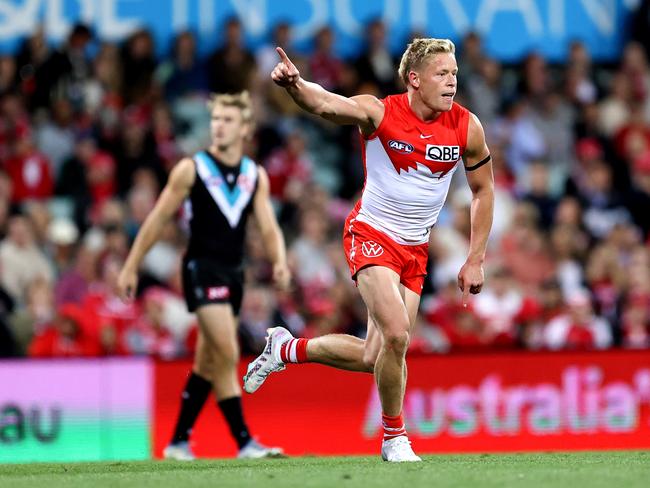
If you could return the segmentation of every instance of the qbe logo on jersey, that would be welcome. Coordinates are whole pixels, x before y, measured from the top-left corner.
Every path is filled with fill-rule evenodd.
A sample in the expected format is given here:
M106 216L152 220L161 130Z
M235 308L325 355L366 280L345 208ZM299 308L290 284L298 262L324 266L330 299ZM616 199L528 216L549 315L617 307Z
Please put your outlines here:
M379 244L373 241L367 241L362 243L362 253L365 257L369 258L373 258L381 256L384 252L383 247Z
M449 163L456 163L460 158L460 146L453 146L435 145L427 144L425 152L425 159L436 162Z

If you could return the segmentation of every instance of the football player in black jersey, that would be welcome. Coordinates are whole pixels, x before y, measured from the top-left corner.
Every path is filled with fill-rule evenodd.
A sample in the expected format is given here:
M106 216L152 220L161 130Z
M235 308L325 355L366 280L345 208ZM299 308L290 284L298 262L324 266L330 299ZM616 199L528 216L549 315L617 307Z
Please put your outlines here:
M118 292L124 300L133 300L137 287L139 266L146 253L159 238L166 222L175 216L184 202L190 218L190 235L188 248L183 260L183 289L189 310L196 312L200 326L200 331L192 370L182 395L180 412L172 439L163 454L167 458L188 460L195 459L188 442L192 428L210 392L214 390L220 408L238 445L240 458L272 457L283 453L280 449L263 446L251 437L245 422L241 405L241 389L237 373L239 350L237 336L238 316L242 300L243 284L243 265L246 225L250 215L255 217L270 260L273 265L273 276L277 286L287 288L290 279L284 240L271 205L268 177L264 169L243 154L245 141L251 134L253 122L250 96L246 91L238 94L218 94L211 99L211 147L181 160L171 171L168 181L155 206L140 229L118 278Z

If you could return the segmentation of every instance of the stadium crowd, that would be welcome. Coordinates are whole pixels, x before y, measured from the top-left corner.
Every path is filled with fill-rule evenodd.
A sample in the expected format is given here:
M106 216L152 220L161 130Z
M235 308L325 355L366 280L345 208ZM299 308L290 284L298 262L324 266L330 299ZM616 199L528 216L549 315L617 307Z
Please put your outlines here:
M271 285L271 272L254 227L248 243L247 288L241 315L241 338L244 352L257 352L263 344L266 327L282 322L298 335L309 337L335 332L365 334L366 311L349 277L341 245L342 224L364 184L359 135L354 127L339 128L304 115L268 77L278 58L273 47L282 45L305 77L348 97L363 92L381 96L402 90L396 75L399 59L387 47L387 28L379 21L368 23L366 47L356 59L341 59L334 53L334 32L325 26L317 33L310 53L294 52L289 24L277 24L267 43L253 53L243 44L241 23L231 18L224 27L221 46L204 60L198 56L195 37L189 31L178 35L167 56L159 58L150 32L138 30L121 45L97 42L88 28L77 24L63 44L52 49L40 30L24 41L18 53L0 54L0 356L62 357L148 354L165 360L189 356L196 342L196 323L182 300L179 266L186 240L183 215L166 227L163 238L144 260L138 300L123 304L113 293L116 277L129 246L176 161L209 145L209 116L205 103L210 92L250 91L255 100L257 128L246 152L268 170L274 202L287 242L295 286L290 292L276 292ZM487 286L464 309L455 279L468 251L470 193L461 170L456 173L448 201L430 241L430 266L412 351L439 353L504 349L650 348L650 67L646 47L632 40L625 45L620 62L606 66L594 64L584 44L573 42L564 65L552 65L534 52L519 64L508 67L485 55L480 36L471 33L458 44L459 90L456 100L477 114L484 125L493 160L496 189L496 210L486 266ZM91 57L88 46L98 46Z

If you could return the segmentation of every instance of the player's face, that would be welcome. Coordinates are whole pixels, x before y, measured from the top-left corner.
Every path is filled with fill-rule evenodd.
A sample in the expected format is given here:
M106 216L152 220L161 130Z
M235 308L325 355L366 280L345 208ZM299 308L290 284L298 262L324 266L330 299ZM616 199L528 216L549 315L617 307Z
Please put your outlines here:
M237 107L217 104L213 108L211 116L211 135L213 143L221 148L225 148L242 142L247 135L248 131L248 125L243 119L241 110Z
M426 60L419 72L419 78L420 84L419 89L420 95L424 103L431 109L435 111L446 111L451 110L457 87L457 74L458 70L455 55L450 53L441 53L433 56Z

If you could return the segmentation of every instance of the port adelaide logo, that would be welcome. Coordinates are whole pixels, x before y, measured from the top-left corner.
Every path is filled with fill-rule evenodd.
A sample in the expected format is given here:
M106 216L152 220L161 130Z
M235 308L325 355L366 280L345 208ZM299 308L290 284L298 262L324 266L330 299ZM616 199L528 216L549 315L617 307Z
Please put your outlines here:
M390 149L402 154L408 154L412 153L414 149L412 145L408 143L402 141L396 140L388 140L388 146Z

